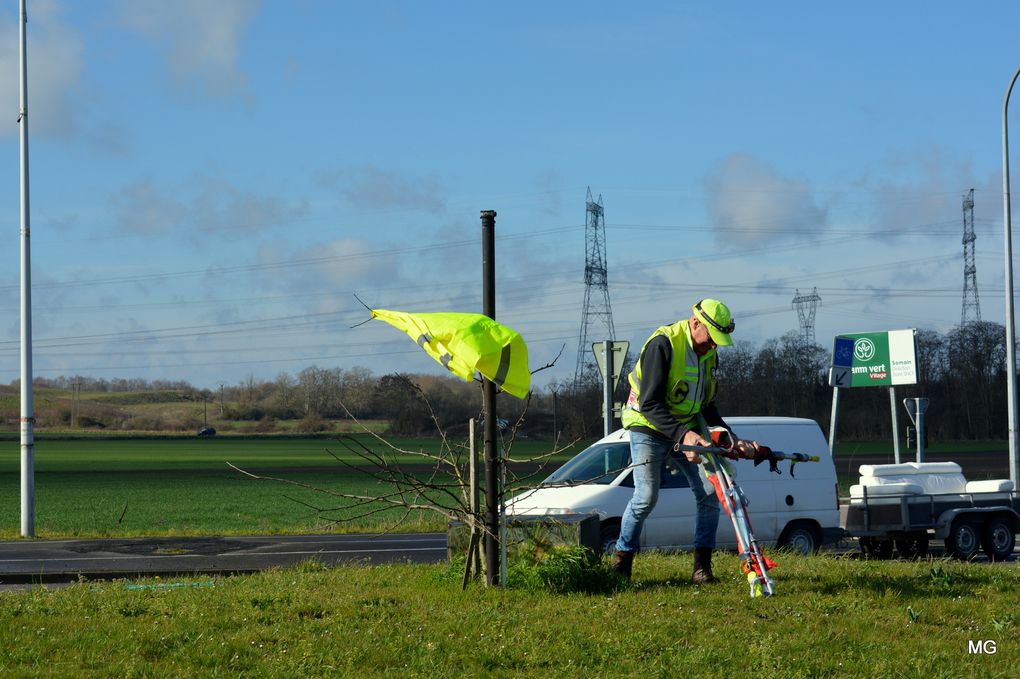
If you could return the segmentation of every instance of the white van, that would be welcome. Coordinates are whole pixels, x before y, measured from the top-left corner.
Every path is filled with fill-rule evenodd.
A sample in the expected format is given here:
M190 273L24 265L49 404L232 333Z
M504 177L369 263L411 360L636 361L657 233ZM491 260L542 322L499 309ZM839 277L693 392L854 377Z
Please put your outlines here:
M824 435L815 420L774 417L733 417L726 420L738 437L757 441L777 451L818 455L822 461L798 463L790 475L790 462L779 462L780 474L770 473L767 462L755 467L751 460L729 461L736 480L749 502L748 511L754 534L760 545L779 545L805 554L815 552L820 545L838 541L844 533L839 524L838 488L835 470ZM571 459L534 489L522 492L507 502L507 516L536 515L598 514L601 520L601 542L604 550L611 551L619 534L621 516L633 493L633 479L630 464L629 431L621 429L607 436ZM664 471L658 503L645 522L641 537L642 549L692 549L696 506L685 475L669 464ZM719 548L737 548L732 525L722 509L717 536ZM706 492L715 493L710 483L704 481Z

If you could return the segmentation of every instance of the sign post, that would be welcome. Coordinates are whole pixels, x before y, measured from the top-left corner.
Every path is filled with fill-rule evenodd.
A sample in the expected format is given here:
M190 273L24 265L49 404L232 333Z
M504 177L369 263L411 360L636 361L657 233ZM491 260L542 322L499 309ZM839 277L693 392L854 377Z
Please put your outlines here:
M899 431L898 416L895 387L891 386L889 388L891 418L893 437L894 463L899 464L901 461L900 444L898 432Z
M606 341L593 343L592 347L596 360L597 365L603 377L604 391L604 435L608 436L612 431L614 419L614 411L613 394L621 376L624 361L629 345L629 341L621 341L606 340Z
M916 461L920 463L924 462L925 446L925 427L924 416L929 404L929 398L909 398L903 399L903 404L906 409L911 420L916 426L917 450L916 457Z
M847 337L837 336L834 340L832 363L829 374L829 384L834 388L830 422L829 439L830 456L834 456L835 452L838 412L841 389L850 387L850 377L853 365L853 349L854 343L852 339Z

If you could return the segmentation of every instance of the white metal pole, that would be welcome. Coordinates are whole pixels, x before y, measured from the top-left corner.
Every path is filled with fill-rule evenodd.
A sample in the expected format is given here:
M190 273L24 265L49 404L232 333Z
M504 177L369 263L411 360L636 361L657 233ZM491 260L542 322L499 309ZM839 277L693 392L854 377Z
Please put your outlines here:
M898 420L897 405L895 387L890 386L889 390L891 413L891 422L893 434L893 438L894 460L898 465L901 461Z
M1002 125L1003 171L1004 229L1004 240L1006 319L1008 437L1009 453L1009 475L1015 486L1020 484L1018 480L1017 429L1017 411L1016 392L1017 388L1016 365L1016 340L1014 314L1012 252L1008 136L1008 105L1011 92L1020 72L1019 68L1011 80L1004 99Z
M480 502L477 463L476 432L476 420L473 416L468 422L469 430L469 503L471 522L470 531L473 547L467 555L468 562L466 571L473 567L476 577L481 573L481 565L479 553L479 543L481 536L481 527L482 523L479 511Z
M34 520L34 420L31 330L30 220L29 193L28 130L26 42L26 25L27 21L26 0L20 0L20 104L19 115L21 158L21 282L20 288L21 350L21 405L20 416L21 448L21 536L33 537L35 533Z
M605 371L604 376L604 436L608 437L612 433L613 427L613 401L612 376L614 372L613 359L613 339L607 338L603 344L603 352Z
M916 463L925 463L925 424L924 419L926 406L922 407L921 399L916 399L917 406L916 415L916 430L917 442Z
M479 501L478 484L476 463L475 427L476 422L473 417L468 420L469 438L469 506L472 519L471 531L472 535L478 532L478 509Z
M505 452L501 439L498 452L500 463L499 492L500 536L500 574L499 581L501 587L505 588L507 584L507 521L505 499L506 477Z
M834 459L835 451L835 447L837 439L837 431L838 413L841 389L838 387L833 387L833 394L830 421L829 442L830 457Z

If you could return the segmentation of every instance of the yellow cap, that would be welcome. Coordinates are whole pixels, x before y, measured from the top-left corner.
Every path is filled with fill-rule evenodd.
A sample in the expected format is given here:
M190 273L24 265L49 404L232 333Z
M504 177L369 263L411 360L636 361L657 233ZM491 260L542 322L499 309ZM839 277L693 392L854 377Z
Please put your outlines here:
M728 346L733 344L730 335L734 329L735 325L728 307L720 301L713 299L703 299L695 304L692 308L695 315L707 328L714 343L719 346Z

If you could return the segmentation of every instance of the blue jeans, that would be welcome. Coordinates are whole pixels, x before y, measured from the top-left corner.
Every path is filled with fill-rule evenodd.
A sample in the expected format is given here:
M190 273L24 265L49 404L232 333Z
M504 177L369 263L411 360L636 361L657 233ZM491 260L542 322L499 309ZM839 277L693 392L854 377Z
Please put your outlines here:
M634 493L622 516L620 535L616 547L619 551L633 552L639 550L641 532L644 521L654 508L657 502L662 475L667 456L672 452L673 443L661 437L631 430L630 435L631 461L633 466ZM680 454L673 458L687 478L697 505L694 542L695 547L715 548L720 506L714 493L706 493L703 484L704 478L699 469L700 465L689 462L684 455Z

